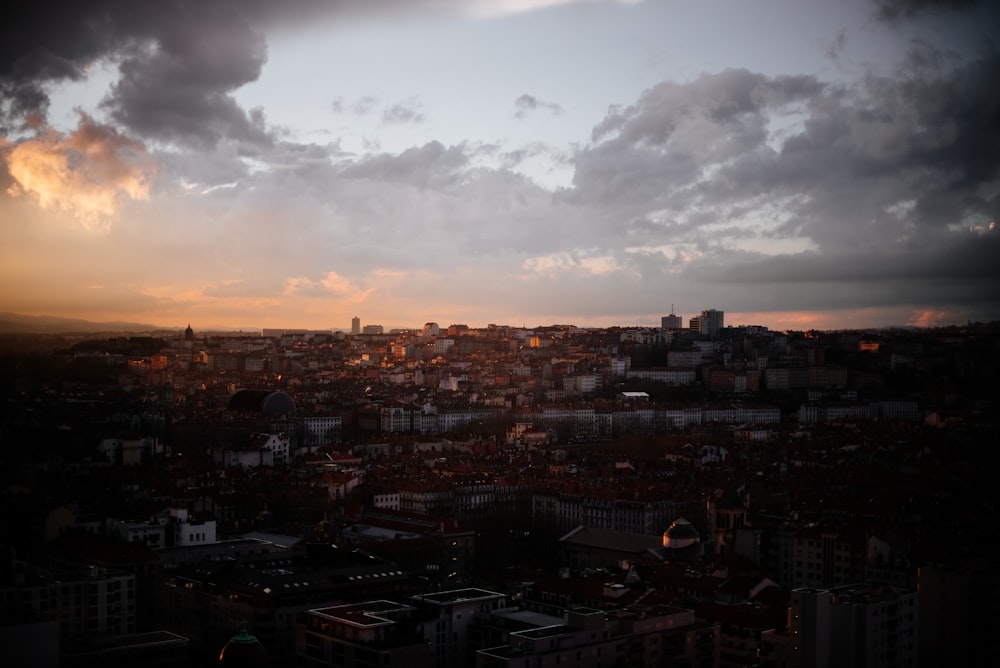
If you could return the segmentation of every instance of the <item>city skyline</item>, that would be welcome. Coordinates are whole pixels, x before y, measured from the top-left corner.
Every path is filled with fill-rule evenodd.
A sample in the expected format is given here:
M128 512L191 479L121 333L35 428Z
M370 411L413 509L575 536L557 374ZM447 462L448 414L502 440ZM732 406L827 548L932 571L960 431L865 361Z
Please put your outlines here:
M1000 97L1000 9L988 2L857 0L821 7L781 0L760 3L540 0L349 3L301 0L279 4L212 0L187 6L152 2L59 2L17 9L6 23L0 61L0 312L207 329L349 329L352 316L390 328L423 323L656 327L672 303L685 321L707 308L726 312L726 323L804 330L946 325L999 320Z

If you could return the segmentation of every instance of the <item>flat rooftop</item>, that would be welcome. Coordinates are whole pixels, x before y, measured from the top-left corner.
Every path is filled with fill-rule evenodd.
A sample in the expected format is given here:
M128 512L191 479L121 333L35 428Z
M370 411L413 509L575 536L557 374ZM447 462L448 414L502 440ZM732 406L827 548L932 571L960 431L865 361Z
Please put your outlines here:
M472 601L487 600L499 597L503 598L504 594L483 589L475 588L465 588L454 590L437 592L415 596L413 598L440 605L446 605L455 603Z
M394 624L393 617L402 613L416 610L411 606L386 600L377 600L362 603L328 607L310 610L311 614L327 618L337 622L360 628L371 628Z

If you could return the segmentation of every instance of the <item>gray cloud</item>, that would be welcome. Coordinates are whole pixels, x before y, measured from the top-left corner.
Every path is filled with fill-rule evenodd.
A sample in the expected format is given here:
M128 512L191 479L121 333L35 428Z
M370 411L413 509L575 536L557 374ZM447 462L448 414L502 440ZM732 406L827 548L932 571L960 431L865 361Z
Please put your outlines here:
M45 118L49 83L80 78L101 58L117 62L120 73L103 106L124 137L135 136L179 144L185 150L157 153L162 170L191 188L175 212L135 208L134 219L156 224L116 227L111 233L137 247L155 246L193 272L206 272L204 293L214 297L275 297L288 287L285 279L305 274L295 290L320 295L324 271L336 271L361 289L374 268L407 274L395 299L440 293L481 311L467 316L487 320L494 309L523 308L525 291L539 300L529 308L545 318L656 311L670 290L701 306L772 310L776 301L788 309L972 302L1000 312L995 294L1000 259L995 221L1000 160L1000 63L992 50L979 61L957 67L949 54L917 43L904 70L871 75L857 84L832 85L815 76L774 77L745 70L724 70L683 83L660 82L630 104L612 108L594 127L589 143L567 158L539 141L514 148L433 141L394 154L344 155L337 146L282 142L261 110L242 110L232 93L258 77L268 55L262 32L283 13L323 12L341 3L204 0L199 3L134 2L58 2L37 8L37 17L16 9L0 45L0 130ZM422 121L421 107L412 99L390 104L366 97L332 100L334 113L374 116L387 124ZM538 159L566 160L575 171L572 187L550 193L510 170ZM514 116L560 112L560 106L525 93L514 101ZM882 1L887 21L950 3ZM99 262L139 276L150 270L125 252ZM790 239L810 242L809 252L770 257L763 251ZM830 45L831 57L848 52L843 31ZM177 264L159 271L158 283L169 284ZM587 272L590 259L615 270ZM225 270L210 280L205 266ZM166 177L154 189L175 188ZM437 276L443 263L455 272Z
M433 141L422 146L408 149L397 155L381 154L363 158L345 167L342 172L343 176L350 178L362 178L376 181L401 182L421 188L446 189L460 183L464 169L468 166L469 160L463 146L446 147L439 142Z
M604 206L611 204L625 208L628 217L639 216L646 210L668 206L681 207L692 204L693 189L702 180L705 168L768 152L768 122L792 105L804 103L823 92L825 85L810 76L770 78L744 70L727 70L717 74L705 75L688 84L662 83L645 92L636 104L625 108L612 108L606 117L592 132L593 143L577 155L574 182L576 198Z
M1000 300L989 292L1000 278L1000 233L989 225L998 215L1000 176L1000 93L994 83L1000 73L1000 58L993 52L980 60L946 70L939 59L911 57L906 70L893 76L870 76L855 86L831 86L811 77L768 77L738 69L703 76L687 84L662 83L644 93L634 105L615 108L593 129L593 143L577 154L574 189L564 195L569 202L597 207L609 235L615 228L638 245L673 245L699 254L682 268L687 279L708 284L725 283L740 291L780 284L791 308L838 302L838 290L853 296L855 306L921 303L932 294L955 302L976 300L996 310ZM761 248L784 239L804 239L815 245L809 254L771 256L722 246L756 237ZM639 270L652 277L676 262L654 253L632 258Z
M158 25L154 43L139 42L120 52L120 78L113 86L103 105L115 120L132 131L159 140L215 144L222 139L255 142L269 141L261 112L247 114L231 95L237 88L258 78L267 53L263 35L224 9L209 11L203 10L197 16L177 15Z
M881 20L891 22L923 12L944 11L959 11L982 4L982 0L874 0L877 17Z
M562 107L556 103L543 101L529 94L523 94L515 100L515 109L514 118L523 119L530 113L540 109L548 111L554 115L558 115L562 113Z
M103 103L113 118L127 130L158 139L204 144L225 138L257 142L266 140L259 116L241 110L230 94L237 88L256 79L267 56L263 36L256 26L274 18L266 3L215 0L193 3L168 3L152 1L117 2L112 0L82 3L66 0L19 8L5 27L4 45L0 49L0 90L12 102L2 108L5 126L16 123L27 115L46 116L48 100L45 88L49 82L82 78L86 68L103 59L118 62L120 76Z
M425 116L420 110L421 105L418 99L414 98L409 98L394 104L383 111L382 120L383 124L399 124L420 123L426 120Z
M360 116L368 115L379 103L378 97L370 96L365 96L353 101L346 100L342 97L335 98L332 104L332 109L336 114L345 113L349 113Z

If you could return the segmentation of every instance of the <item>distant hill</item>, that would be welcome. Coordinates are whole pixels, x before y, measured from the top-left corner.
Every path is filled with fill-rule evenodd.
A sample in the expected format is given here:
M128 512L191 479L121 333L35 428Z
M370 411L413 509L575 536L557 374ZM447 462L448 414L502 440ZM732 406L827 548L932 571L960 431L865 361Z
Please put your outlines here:
M166 328L146 324L116 321L106 322L94 322L78 319L72 319L49 316L32 316L10 313L0 313L0 333L26 334L31 333L49 334L70 333L132 332L162 331Z

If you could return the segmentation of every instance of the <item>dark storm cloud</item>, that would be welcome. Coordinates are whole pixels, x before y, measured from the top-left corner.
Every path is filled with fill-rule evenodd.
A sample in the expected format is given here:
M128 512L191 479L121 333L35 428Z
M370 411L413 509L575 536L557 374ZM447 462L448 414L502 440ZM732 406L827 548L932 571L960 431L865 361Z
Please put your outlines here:
M914 234L961 222L970 216L984 215L987 200L997 193L982 190L1000 175L1000 90L994 83L1000 75L1000 57L994 55L936 76L912 73L904 78L872 77L853 89L829 87L810 77L770 77L739 70L704 76L688 84L662 83L644 94L635 106L613 111L594 130L595 143L577 156L575 180L576 197L607 206L680 209L699 204L716 212L756 198L794 197L793 211L806 233L822 245L846 243L861 230L880 223L884 240L899 239L908 225Z
M227 9L209 11L203 8L195 17L182 12L168 18L158 25L155 43L138 43L121 52L120 76L103 104L115 120L131 130L144 136L160 139L214 144L223 138L254 142L266 141L267 137L260 114L249 114L238 105L231 95L237 88L258 78L267 56L265 37Z
M0 41L0 94L0 130L15 127L30 117L44 118L48 107L47 84L84 78L86 69L103 60L117 62L121 75L104 102L112 117L128 130L160 139L194 143L215 142L223 138L257 142L266 141L261 115L242 111L230 94L239 87L258 78L267 55L261 28L266 24L328 9L334 5L313 0L273 3L256 0L201 0L197 2L162 2L158 0L109 0L97 1L58 0L44 3L20 3L4 17L4 39Z
M1000 279L1000 230L975 233L961 233L937 246L914 249L896 248L888 249L861 245L853 254L829 255L814 253L766 258L751 254L731 254L722 262L699 263L687 269L688 277L709 289L714 285L734 290L732 299L741 301L743 307L752 310L768 308L768 304L781 303L790 308L881 308L904 307L919 308L923 305L934 304L966 307L974 312L995 314L1000 308L1000 296L995 287Z
M86 66L115 45L116 39L105 9L98 3L84 3L68 0L49 3L18 3L4 11L3 37L0 41L0 131L6 133L11 125L23 123L27 116L44 116L48 106L48 97L43 87L46 82L56 80L77 80L83 78Z
M955 303L973 301L996 308L999 300L990 293L1000 279L1000 231L995 229L1000 181L1000 58L990 50L983 58L951 69L921 47L894 76L870 76L855 85L829 85L811 77L770 77L737 69L703 76L687 84L662 83L643 94L633 106L615 108L593 129L593 143L577 155L573 190L566 199L593 205L604 211L604 225L617 227L637 244L681 246L701 255L684 269L690 279L707 283L777 286L801 309L812 299L819 305L847 290L857 305L918 304L931 293ZM749 238L739 227L756 230L758 248L783 239L808 239L815 251L788 256L735 251L721 244Z
M988 203L1000 172L1000 93L994 83L1000 71L1000 58L994 56L968 65L940 77L870 78L860 90L834 92L811 100L802 130L789 138L778 152L758 151L723 168L713 184L726 184L744 191L805 195L796 211L805 233L823 246L849 247L862 238L879 243L932 243L952 225L989 216Z

